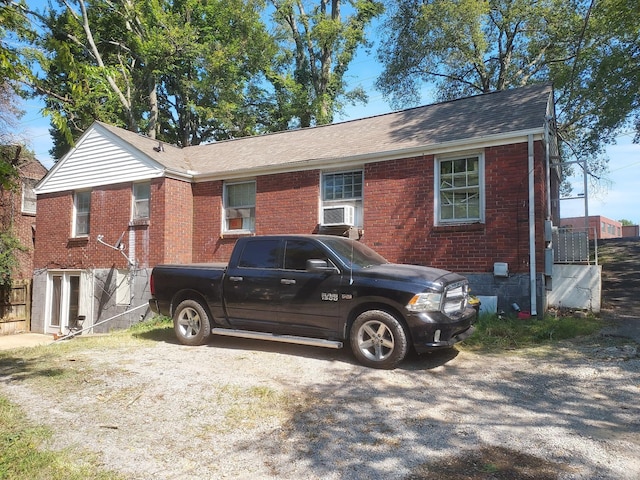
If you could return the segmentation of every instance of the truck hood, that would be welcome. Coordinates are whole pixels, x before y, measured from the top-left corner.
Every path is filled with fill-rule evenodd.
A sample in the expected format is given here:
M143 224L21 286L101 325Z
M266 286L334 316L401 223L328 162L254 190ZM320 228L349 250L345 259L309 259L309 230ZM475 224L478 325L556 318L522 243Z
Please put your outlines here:
M415 265L399 264L387 263L389 264L375 265L358 271L356 274L372 278L377 278L381 280L389 280L404 281L429 287L440 289L449 283L466 280L464 276L449 271L435 268Z

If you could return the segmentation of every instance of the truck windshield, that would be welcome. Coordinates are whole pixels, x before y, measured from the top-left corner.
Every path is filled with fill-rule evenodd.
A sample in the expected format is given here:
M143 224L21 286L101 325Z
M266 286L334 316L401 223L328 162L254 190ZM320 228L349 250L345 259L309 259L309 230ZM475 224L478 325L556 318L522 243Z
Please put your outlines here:
M363 244L355 241L349 241L338 237L335 239L326 239L322 242L336 254L347 267L355 269L362 268L389 263L386 259L376 252Z

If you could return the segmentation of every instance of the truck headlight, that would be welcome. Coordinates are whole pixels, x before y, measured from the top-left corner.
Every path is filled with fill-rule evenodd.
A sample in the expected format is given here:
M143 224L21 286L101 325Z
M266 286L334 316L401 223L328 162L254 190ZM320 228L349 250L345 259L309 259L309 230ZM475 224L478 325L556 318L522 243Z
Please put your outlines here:
M415 295L409 302L406 307L408 310L416 312L439 311L441 302L442 295L439 293L421 293Z

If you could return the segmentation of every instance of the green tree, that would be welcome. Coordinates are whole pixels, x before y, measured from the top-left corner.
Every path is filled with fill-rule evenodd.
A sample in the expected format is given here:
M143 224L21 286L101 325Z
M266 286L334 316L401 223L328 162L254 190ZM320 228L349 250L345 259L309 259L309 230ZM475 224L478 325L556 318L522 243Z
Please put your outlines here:
M45 74L33 80L37 92L44 97L54 129L55 157L59 158L82 132L96 119L144 133L150 137L184 146L217 139L253 133L261 128L251 111L265 96L257 79L274 48L260 17L261 8L259 0L125 0L116 3L105 0L98 0L88 3L83 0L58 1L58 7L30 13L40 21L44 32L37 44L47 53L38 59Z
M270 0L274 8L273 20L276 26L276 37L281 47L279 58L268 76L274 87L278 102L281 127L292 125L303 127L331 123L335 114L346 104L366 100L366 93L361 89L347 90L345 75L358 48L371 46L366 36L366 29L374 19L380 16L384 10L382 2L371 0L322 0L306 2L302 0ZM345 16L344 9L350 13Z
M385 25L387 37L378 53L384 67L376 85L397 105L413 104L419 100L421 87L426 84L432 85L439 100L511 88L533 83L552 82L556 93L556 107L559 123L559 133L571 148L565 152L590 159L590 171L596 175L606 167L600 156L604 145L613 140L615 131L639 111L639 48L638 23L640 4L635 0L607 0L593 1L547 0L532 2L528 0L398 0L394 5Z
M30 28L30 23L23 13L26 8L23 0L18 1L6 0L0 0L0 84L9 81L13 82L19 80L27 72L27 68L22 60L20 52L20 42L29 39L33 37L33 33ZM14 89L16 84L10 84Z

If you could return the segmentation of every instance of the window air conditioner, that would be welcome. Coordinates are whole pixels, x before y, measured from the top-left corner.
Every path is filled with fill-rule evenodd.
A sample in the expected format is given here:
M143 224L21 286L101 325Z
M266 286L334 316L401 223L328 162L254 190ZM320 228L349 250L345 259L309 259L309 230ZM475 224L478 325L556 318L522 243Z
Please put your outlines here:
M323 214L322 225L326 226L339 225L343 225L354 226L355 222L355 210L353 206L345 205L336 206L323 207Z

